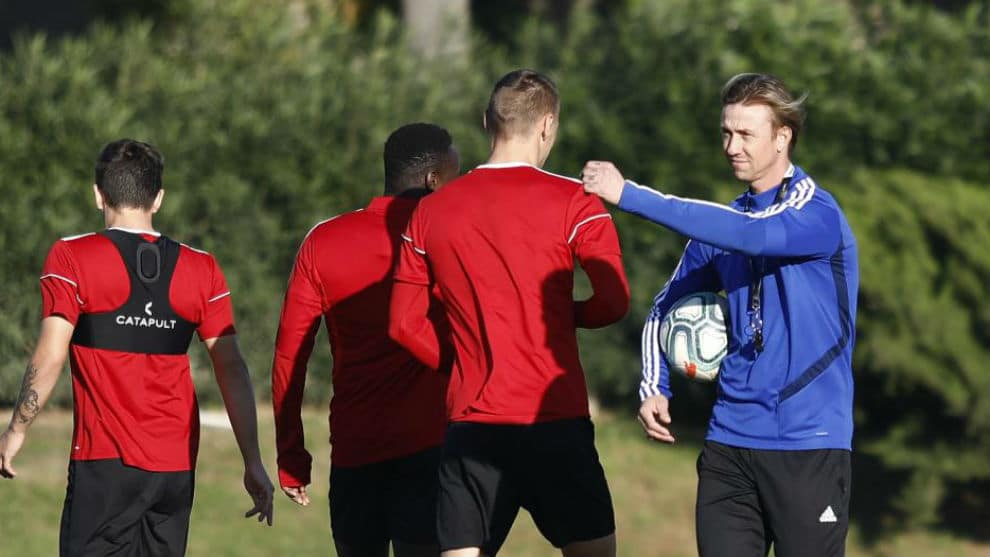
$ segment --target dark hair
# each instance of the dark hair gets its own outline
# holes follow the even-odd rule
[[[398,193],[404,190],[423,187],[423,177],[430,171],[438,170],[447,160],[453,139],[446,129],[432,124],[424,123],[414,123],[405,125],[392,132],[385,143],[384,152],[385,186],[386,193]]]
[[[796,99],[786,87],[782,80],[772,75],[753,73],[743,73],[732,77],[724,86],[721,93],[721,102],[723,107],[730,104],[762,104],[767,106],[773,114],[775,130],[785,125],[791,129],[790,152],[795,147],[805,119],[804,102],[807,97],[807,93]]]
[[[559,115],[559,96],[555,83],[548,77],[533,70],[521,69],[506,74],[495,85],[486,110],[486,129],[492,137],[506,137],[530,131],[539,118],[547,114]]]
[[[150,209],[162,185],[163,168],[164,160],[161,154],[149,144],[129,139],[122,139],[110,143],[103,148],[98,157],[95,168],[95,182],[102,194],[107,205],[112,208],[128,207],[133,208]]]

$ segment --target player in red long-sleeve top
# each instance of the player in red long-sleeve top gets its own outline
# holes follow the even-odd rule
[[[305,506],[309,501],[305,486],[310,483],[311,458],[304,445],[300,410],[308,361],[321,318],[327,323],[333,359],[330,423],[332,450],[330,504],[332,529],[338,556],[387,555],[390,540],[397,556],[437,555],[434,521],[439,448],[445,431],[444,394],[447,375],[423,365],[388,336],[388,314],[394,265],[397,260],[401,234],[420,198],[458,175],[459,157],[446,130],[431,124],[411,124],[394,131],[385,144],[385,192],[365,208],[324,221],[312,228],[300,247],[288,285],[278,331],[272,373],[280,484],[288,497]]]
[[[556,137],[559,108],[557,89],[547,77],[525,69],[506,74],[494,88],[484,120],[494,146],[487,162],[420,202],[405,234],[392,300],[390,334],[430,366],[454,355],[447,400],[450,424],[444,442],[437,521],[440,549],[448,556],[496,555],[520,507],[527,508],[544,536],[567,556],[615,554],[614,517],[608,487],[595,449],[585,380],[578,353],[575,327],[597,328],[617,321],[627,312],[629,297],[617,234],[610,216],[599,200],[584,193],[580,182],[541,170]],[[575,258],[589,276],[595,294],[587,301],[573,302],[573,278]],[[450,327],[449,333],[439,332],[427,317],[432,289],[436,289]]]

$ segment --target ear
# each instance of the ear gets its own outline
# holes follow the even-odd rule
[[[96,184],[94,184],[93,189],[95,204],[99,211],[103,211],[106,205],[103,196],[101,192]]]
[[[549,137],[553,136],[556,119],[554,113],[550,113],[545,115],[542,122],[541,139],[545,140]]]
[[[482,116],[483,129],[487,132],[491,133],[490,132],[488,128],[487,115],[487,111],[483,111]]]
[[[153,202],[151,209],[151,213],[154,214],[158,212],[161,206],[165,192],[164,188],[160,189]]]
[[[424,185],[427,190],[432,191],[436,191],[440,184],[440,173],[435,169],[426,173],[424,177]]]
[[[788,126],[782,126],[777,130],[776,143],[777,152],[784,152],[790,143],[793,133],[792,129]]]

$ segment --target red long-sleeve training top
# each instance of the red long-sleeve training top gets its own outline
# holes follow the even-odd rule
[[[445,430],[444,395],[447,376],[424,366],[388,336],[389,302],[393,284],[392,275],[403,232],[417,201],[400,197],[377,197],[364,209],[342,215],[316,225],[301,244],[288,285],[278,330],[272,376],[280,484],[288,488],[310,483],[311,457],[305,447],[300,412],[307,366],[321,318],[326,321],[333,358],[332,381],[334,394],[329,407],[333,465],[338,466],[358,466],[407,455],[440,444]]]

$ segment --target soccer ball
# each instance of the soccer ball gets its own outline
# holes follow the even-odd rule
[[[729,311],[727,300],[723,296],[710,292],[701,292],[685,296],[675,303],[663,318],[659,331],[660,346],[670,367],[689,378],[695,380],[708,382],[716,379],[722,360],[727,353],[728,339],[726,321]]]

